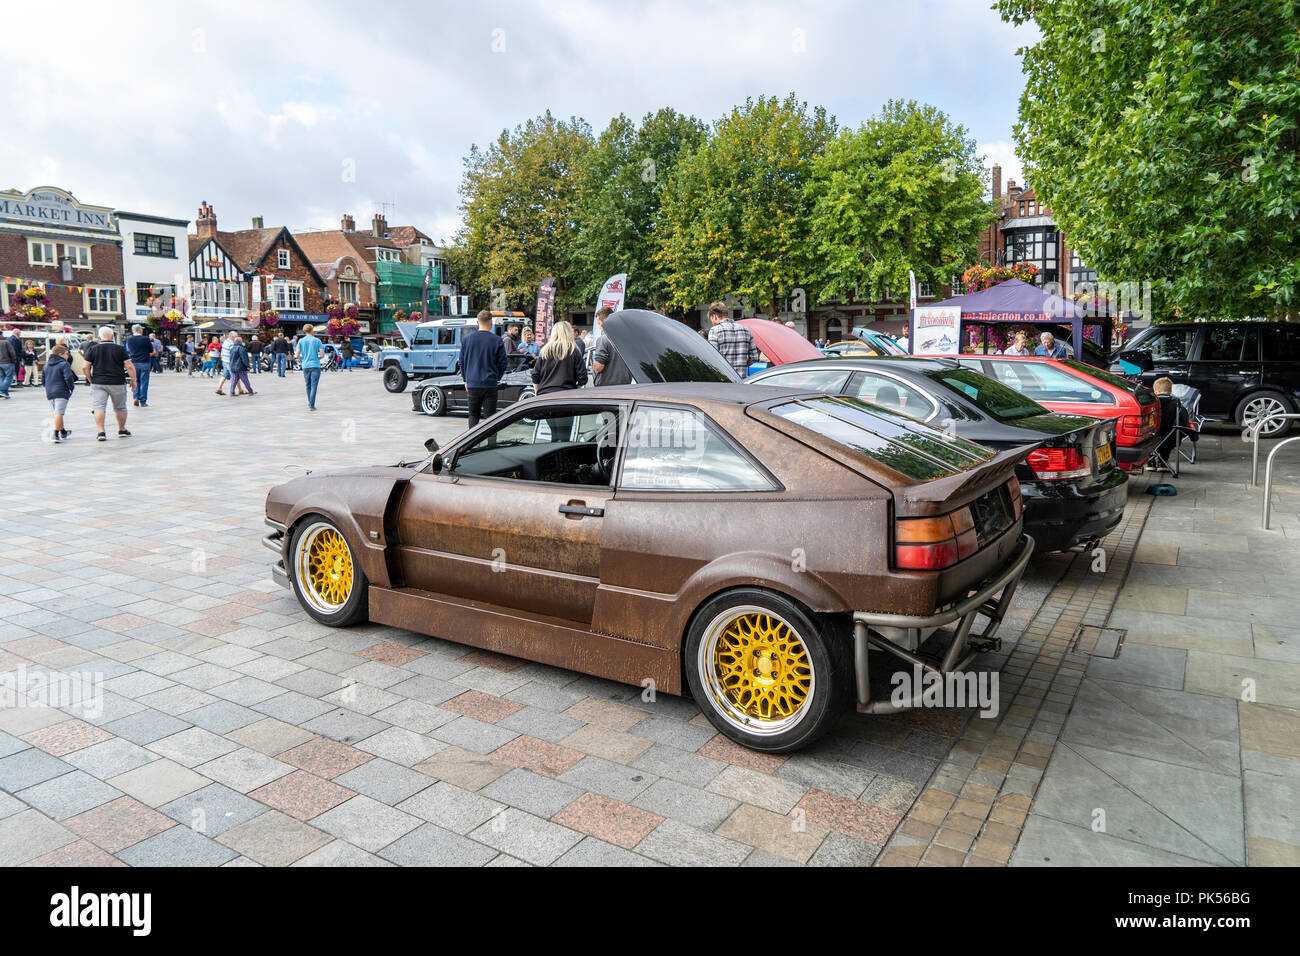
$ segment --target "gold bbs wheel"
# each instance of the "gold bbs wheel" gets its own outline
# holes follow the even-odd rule
[[[785,733],[795,727],[806,715],[817,685],[814,667],[804,640],[785,618],[769,609],[750,604],[727,609],[709,622],[699,646],[697,666],[718,713],[732,726],[749,734],[767,736]]]
[[[334,526],[325,522],[315,522],[303,531],[298,540],[295,558],[295,575],[301,597],[314,610],[323,615],[337,614],[347,604],[357,583],[352,553],[346,541]]]

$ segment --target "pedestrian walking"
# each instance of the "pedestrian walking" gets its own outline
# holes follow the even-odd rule
[[[246,347],[249,358],[250,372],[253,374],[260,374],[261,368],[261,354],[265,345],[254,332]]]
[[[596,335],[596,342],[592,356],[592,370],[594,374],[594,386],[631,384],[632,380],[631,372],[619,355],[609,337],[603,333],[603,321],[614,310],[603,306],[595,315],[596,326],[600,333]]]
[[[153,364],[154,345],[152,340],[144,335],[142,326],[137,324],[132,326],[132,334],[126,338],[123,345],[135,370],[135,384],[132,395],[134,405],[147,407],[148,390]]]
[[[195,344],[192,338],[185,338],[183,342],[183,351],[189,378],[191,378],[196,368],[197,361],[197,352]]]
[[[472,429],[483,418],[491,418],[497,410],[500,380],[507,370],[507,348],[503,339],[492,333],[492,316],[489,310],[481,310],[477,316],[478,329],[462,336],[459,366],[465,382],[468,407],[468,427]]]
[[[581,388],[587,382],[587,371],[583,358],[583,352],[576,346],[573,327],[568,321],[559,321],[554,324],[550,337],[540,353],[531,374],[538,396],[561,390]]]
[[[708,316],[712,324],[707,336],[708,341],[716,348],[741,378],[745,378],[749,366],[760,360],[760,352],[750,331],[733,320],[725,303],[719,301],[711,304],[708,310]]]
[[[248,376],[251,359],[250,354],[241,336],[236,335],[231,351],[230,367],[232,376],[231,383],[231,397],[235,397],[241,384],[249,395],[255,394]]]
[[[234,347],[235,332],[232,330],[227,333],[219,348],[221,371],[221,379],[216,390],[216,394],[225,395],[224,388],[227,381],[231,380],[232,376],[230,365],[230,357]],[[232,395],[235,387],[232,383]]]
[[[309,410],[316,410],[316,399],[321,370],[322,342],[313,334],[314,328],[311,324],[303,325],[302,333],[298,338],[295,348],[303,374]]]
[[[280,378],[285,377],[286,368],[291,350],[290,344],[284,333],[280,332],[275,339],[271,347],[277,373]]]
[[[52,426],[52,442],[60,443],[69,436],[70,431],[65,428],[64,415],[76,385],[76,377],[68,360],[69,352],[66,345],[59,343],[52,348],[43,371],[43,384],[46,396],[50,403],[53,415]]]
[[[106,441],[105,424],[107,406],[111,399],[118,426],[118,437],[129,437],[132,433],[126,429],[127,413],[126,395],[128,378],[133,391],[138,383],[135,363],[130,360],[127,350],[113,341],[113,329],[105,325],[98,330],[98,341],[84,353],[86,375],[91,383],[92,410],[97,432],[97,441]]]
[[[2,334],[0,338],[0,398],[9,399],[9,390],[15,380],[17,367],[21,364],[21,352],[16,351],[14,337],[8,334]]]
[[[33,347],[29,346],[24,343],[24,349],[22,358],[24,373],[24,379],[27,385],[33,387],[37,386],[36,365],[36,354]]]
[[[151,356],[151,370],[160,373],[163,371],[162,360],[165,354],[165,347],[163,343],[152,331],[149,336],[152,349]]]

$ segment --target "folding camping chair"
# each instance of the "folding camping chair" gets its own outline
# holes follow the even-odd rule
[[[1168,470],[1174,478],[1179,477],[1180,462],[1194,463],[1196,459],[1195,449],[1204,420],[1199,411],[1200,392],[1195,389],[1187,389],[1191,396],[1160,395],[1161,417],[1157,444],[1148,463],[1154,468]]]

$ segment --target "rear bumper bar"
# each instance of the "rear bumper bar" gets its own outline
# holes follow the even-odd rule
[[[1034,549],[1033,539],[1022,534],[1018,549],[997,574],[978,585],[965,597],[930,616],[888,614],[858,611],[853,613],[857,696],[857,711],[861,713],[891,713],[917,706],[920,688],[915,699],[900,704],[886,700],[872,701],[868,657],[870,648],[883,650],[916,667],[944,675],[965,669],[980,652],[1000,649],[1000,642],[995,636]],[[926,655],[918,650],[925,630],[949,627],[951,632],[939,655]],[[908,649],[880,630],[885,629],[908,632],[916,649]],[[977,633],[971,634],[978,616],[986,617],[986,625]]]
[[[274,530],[262,537],[261,541],[262,545],[277,554],[278,559],[272,568],[272,576],[274,581],[284,587],[289,588],[289,581],[284,561],[284,549],[287,530],[285,525],[267,518],[264,523]]]

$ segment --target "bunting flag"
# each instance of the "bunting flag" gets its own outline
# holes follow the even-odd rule
[[[48,292],[57,290],[83,293],[88,286],[56,283],[26,277],[8,276],[2,276],[3,284],[15,283],[40,288]],[[109,289],[121,291],[125,291],[124,286],[107,283],[89,283],[89,287],[97,289]]]

